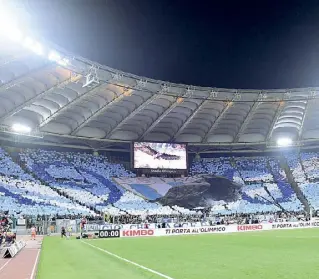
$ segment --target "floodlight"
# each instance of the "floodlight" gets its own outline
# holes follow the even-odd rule
[[[16,123],[12,125],[12,129],[14,132],[21,133],[30,133],[31,131],[31,127],[21,124],[17,123]]]
[[[43,48],[41,44],[37,42],[36,41],[33,45],[31,50],[37,54],[39,55],[43,55]]]
[[[29,37],[26,37],[23,43],[24,46],[35,53],[39,55],[43,55],[43,49],[42,45],[38,42],[35,41]]]
[[[60,54],[53,50],[49,52],[48,59],[51,61],[57,62],[61,60],[61,58]]]
[[[26,37],[24,40],[23,45],[27,48],[32,49],[33,45],[34,45],[34,41],[29,37]]]
[[[2,6],[0,10],[0,34],[10,39],[18,42],[22,41],[23,37],[22,33],[17,27],[16,21],[14,16],[7,7]]]
[[[8,37],[12,40],[17,42],[21,42],[23,39],[23,35],[21,31],[17,28],[16,27],[12,27],[8,29]]]
[[[11,26],[15,26],[16,21],[15,16],[10,10],[9,7],[7,7],[3,5],[1,5],[0,14],[0,27],[1,31],[7,31]],[[2,2],[1,4],[3,4]]]
[[[7,26],[7,24],[5,28],[2,26],[0,29],[0,34],[4,35],[4,36],[13,41],[17,42],[21,42],[23,39],[23,35],[22,33],[17,27],[13,26]],[[1,26],[1,22],[0,24]]]
[[[277,141],[277,145],[281,147],[283,147],[290,146],[292,143],[293,142],[291,138],[284,137],[282,138],[278,138]]]
[[[60,65],[63,66],[67,66],[69,64],[69,60],[65,58],[63,58],[58,61],[56,62]]]

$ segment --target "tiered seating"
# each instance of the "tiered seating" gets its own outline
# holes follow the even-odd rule
[[[291,171],[295,181],[298,183],[305,183],[307,180],[306,176],[302,167],[299,156],[297,153],[288,153],[290,154],[286,154],[285,157],[287,161],[287,163]]]
[[[94,215],[94,213],[88,209],[73,202],[69,199],[58,194],[57,192],[35,180],[32,176],[24,172],[21,167],[14,163],[8,154],[2,149],[0,149],[0,159],[2,163],[0,165],[0,190],[0,211],[5,211],[9,210],[10,214],[39,215],[51,215],[62,214],[60,215],[79,214]]]
[[[146,213],[144,212],[146,212],[151,215],[156,214],[172,214],[174,211],[169,207],[164,207],[159,204],[155,203],[151,203],[147,202],[142,198],[128,191],[124,193],[124,194],[119,201],[118,201],[113,205],[120,209],[127,212],[132,215],[141,215]]]
[[[319,158],[318,156],[319,154],[314,152],[309,152],[305,153],[300,153],[300,155],[303,167],[304,167],[305,175],[307,176],[308,180],[313,181],[319,180]]]
[[[27,150],[21,153],[20,156],[26,168],[42,181],[50,187],[44,185],[13,162],[9,155],[0,148],[0,210],[12,210],[17,213],[30,214],[94,214],[88,207],[115,215],[131,213],[132,215],[155,214],[163,215],[176,213],[191,214],[195,212],[176,206],[172,208],[153,202],[158,198],[162,197],[173,187],[198,183],[198,176],[212,175],[225,177],[232,181],[242,185],[240,197],[236,201],[228,202],[221,200],[209,201],[214,213],[226,214],[240,212],[244,213],[273,212],[279,210],[271,201],[279,202],[287,210],[296,211],[301,209],[301,204],[287,180],[285,173],[280,167],[278,159],[271,157],[256,157],[252,158],[240,157],[235,158],[231,157],[205,159],[194,163],[191,168],[192,177],[180,178],[136,178],[134,174],[125,170],[122,165],[109,163],[106,157],[83,153],[62,152],[39,150]],[[305,153],[301,165],[297,157],[290,156],[287,162],[293,173],[295,179],[310,202],[319,208],[319,192],[316,187],[316,179],[319,175],[316,171],[317,162],[316,155]],[[306,174],[302,171],[304,166]]]
[[[187,209],[182,207],[176,206],[177,205],[171,207],[176,211],[182,213],[180,214],[188,215],[192,215],[196,214],[196,211]]]
[[[248,213],[277,211],[279,208],[272,204],[274,199],[282,205],[287,210],[297,211],[301,208],[301,204],[287,180],[283,172],[280,168],[278,160],[274,158],[264,157],[258,157],[250,158],[238,157],[236,158],[215,158],[209,160],[205,159],[193,164],[191,171],[193,175],[206,173],[223,176],[239,184],[243,185],[241,198],[234,202],[216,201],[212,202],[213,212],[218,212],[223,214],[239,212]]]
[[[126,212],[121,210],[118,208],[111,205],[106,205],[108,206],[102,205],[96,205],[95,208],[100,212],[108,213],[109,214],[113,216],[116,216],[128,214]]]
[[[36,182],[26,181],[4,177],[0,177],[0,190],[3,194],[3,203],[0,203],[0,210],[8,210],[12,213],[16,213],[20,212],[25,215],[54,215],[58,214],[63,215],[70,215],[83,214],[94,215],[94,213],[86,208],[60,195],[48,187],[40,184]]]
[[[235,176],[239,177],[237,170],[233,167],[231,163],[230,158],[226,158],[220,157],[222,158],[203,159],[202,161],[194,163],[191,168],[191,173],[194,174],[213,174],[217,176],[220,176],[225,177],[231,180],[233,180],[234,175]]]
[[[293,175],[294,179],[310,204],[315,210],[319,209],[319,173],[318,169],[319,165],[318,157],[318,153],[312,152],[299,153],[301,154],[294,153],[290,153],[285,155],[288,165]]]
[[[291,211],[297,211],[302,209],[302,206],[295,193],[288,181],[286,175],[284,171],[280,166],[279,161],[277,158],[269,158],[269,165],[275,181],[279,190],[282,194],[282,198],[277,199],[277,200],[286,210]]]
[[[57,188],[72,197],[90,206],[113,203],[119,200],[122,194],[123,190],[117,186],[110,180],[111,176],[115,176],[119,175],[128,176],[133,175],[125,171],[121,165],[108,163],[105,157],[82,153],[61,152],[40,150],[28,150],[20,155],[30,170],[36,173],[40,179],[48,183],[53,187]]]
[[[5,176],[12,177],[17,177],[22,180],[33,180],[33,177],[22,170],[20,166],[13,162],[12,160],[5,151],[1,148],[0,149],[0,174]]]
[[[234,168],[231,162],[231,158],[229,157],[222,157],[218,158],[204,159],[198,162],[194,162],[192,166],[190,171],[192,175],[201,174],[211,174],[228,178],[230,180],[242,185],[244,185],[244,182],[240,176],[240,175],[236,168]]]
[[[143,211],[147,211],[158,214],[171,214],[175,211],[168,207],[164,207],[156,203],[151,203],[136,195],[142,192],[144,196],[152,200],[161,196],[152,188],[139,183],[125,187],[126,190],[111,180],[115,177],[119,177],[129,179],[134,179],[134,174],[125,170],[123,166],[119,164],[112,164],[108,162],[106,157],[83,153],[62,152],[39,150],[28,150],[20,155],[27,167],[36,174],[39,178],[73,199],[88,206],[93,207],[97,210],[102,211],[112,212],[112,214],[121,214],[127,212],[131,214],[139,214]],[[130,189],[130,192],[125,191]]]
[[[268,169],[267,162],[268,158],[264,157],[257,157],[255,158],[236,158],[235,160],[237,168],[242,178],[246,183],[253,182],[273,182],[273,176]]]

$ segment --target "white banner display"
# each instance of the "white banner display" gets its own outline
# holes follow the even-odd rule
[[[253,224],[237,225],[237,232],[254,231],[259,231],[268,230],[272,229],[272,227],[270,223],[265,223],[261,224]]]
[[[198,227],[192,228],[179,228],[165,229],[161,229],[160,231],[160,235],[184,235],[195,234],[220,233],[224,233],[235,232],[235,228],[232,224],[231,226],[218,226],[202,227],[196,228]]]
[[[180,235],[206,234],[213,233],[224,233],[235,232],[237,231],[237,227],[233,225],[229,225],[231,226],[213,226],[195,227],[181,228],[183,227],[177,228],[154,229],[144,229],[122,230],[121,233],[121,237],[139,237],[144,236],[142,237],[155,236]]]
[[[26,219],[24,219],[18,218],[16,221],[17,226],[25,226],[26,224]]]
[[[160,229],[134,229],[130,230],[122,230],[121,233],[121,237],[143,237],[154,236],[158,236],[158,231],[162,230]]]
[[[319,221],[311,221],[307,222],[290,222],[276,223],[272,224],[272,229],[280,230],[281,229],[297,229],[314,228],[318,228],[319,226]]]
[[[121,237],[142,237],[161,236],[184,235],[210,234],[244,232],[266,231],[270,230],[291,229],[315,228],[319,228],[319,221],[315,221],[311,222],[290,222],[254,224],[237,225],[219,226],[213,226],[191,227],[185,227],[158,229],[145,228],[139,229],[140,228],[132,229],[121,229]]]
[[[237,230],[237,226],[235,225],[230,225],[228,226],[211,226],[195,227],[181,228],[183,227],[177,228],[154,229],[144,229],[122,230],[121,233],[121,237],[139,237],[162,236],[183,235],[206,234],[221,233],[225,233],[236,232]]]

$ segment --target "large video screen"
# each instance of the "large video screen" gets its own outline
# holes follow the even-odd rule
[[[134,142],[134,162],[133,167],[139,169],[172,169],[187,170],[187,144],[163,143],[137,142]]]

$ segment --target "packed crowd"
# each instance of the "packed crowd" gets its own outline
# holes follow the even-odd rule
[[[120,224],[149,224],[151,223],[160,225],[160,227],[165,227],[165,224],[170,223],[178,224],[182,225],[184,223],[194,223],[199,222],[211,225],[247,224],[265,223],[284,222],[289,222],[306,221],[310,218],[304,211],[296,212],[285,212],[281,211],[271,212],[263,212],[256,214],[246,214],[242,213],[222,215],[223,214],[214,214],[210,211],[199,211],[195,214],[185,215],[182,214],[178,215],[146,215],[142,216],[130,215],[128,214],[119,216],[113,219],[112,222]]]
[[[4,213],[6,214],[0,214],[0,249],[5,245],[10,245],[15,242],[16,238],[16,233],[12,232],[11,229],[12,221],[7,214],[9,213],[7,212]]]
[[[145,177],[139,178],[119,164],[109,163],[106,157],[86,153],[62,152],[43,150],[24,150],[19,154],[22,162],[22,167],[13,161],[9,154],[0,148],[0,210],[9,210],[15,215],[84,216],[90,216],[94,218],[102,213],[118,216],[132,216],[143,219],[143,215],[152,216],[189,216],[196,215],[195,211],[176,206],[163,206],[154,200],[163,196],[173,187],[179,186],[196,181],[198,175],[207,174],[225,177],[241,185],[241,194],[237,201],[228,202],[221,200],[210,201],[210,209],[213,214],[231,215],[239,213],[252,214],[259,212],[277,212],[279,203],[285,211],[297,212],[303,208],[300,202],[288,181],[285,171],[281,168],[277,158],[264,156],[252,157],[227,157],[204,159],[193,163],[190,171],[193,176],[182,178],[149,178]],[[317,191],[317,179],[319,175],[317,171],[319,164],[316,153],[302,153],[297,155],[287,155],[287,162],[292,172],[294,178],[312,206],[317,209],[319,205],[319,191]]]
[[[6,211],[10,210],[10,214],[15,215],[35,215],[42,214],[46,215],[65,214],[75,214],[96,215],[93,211],[60,194],[56,191],[45,185],[27,173],[17,164],[10,157],[4,150],[0,148],[0,211]]]
[[[303,153],[289,153],[285,154],[285,158],[294,178],[295,182],[296,182],[310,204],[315,210],[319,210],[319,154],[316,152],[307,152]]]
[[[241,196],[237,201],[231,202],[226,202],[221,200],[212,202],[212,210],[217,213],[224,214],[233,214],[239,212],[247,213],[264,212],[276,212],[278,209],[274,202],[280,203],[283,208],[288,211],[298,211],[302,209],[302,205],[289,183],[285,173],[280,167],[278,159],[271,157],[263,156],[265,157],[235,157],[204,159],[193,163],[191,170],[192,175],[209,174],[226,177],[232,181],[242,185],[242,191]]]
[[[96,156],[92,154],[50,151],[42,150],[27,150],[19,155],[30,172],[34,173],[43,181],[69,198],[77,202],[100,212],[106,212],[112,215],[119,215],[128,213],[134,215],[139,215],[146,211],[152,213],[171,214],[177,211],[167,206],[163,206],[158,203],[150,202],[136,194],[125,189],[112,180],[116,177],[129,178],[136,176],[128,171],[121,165],[108,162],[107,158],[103,156]]]

